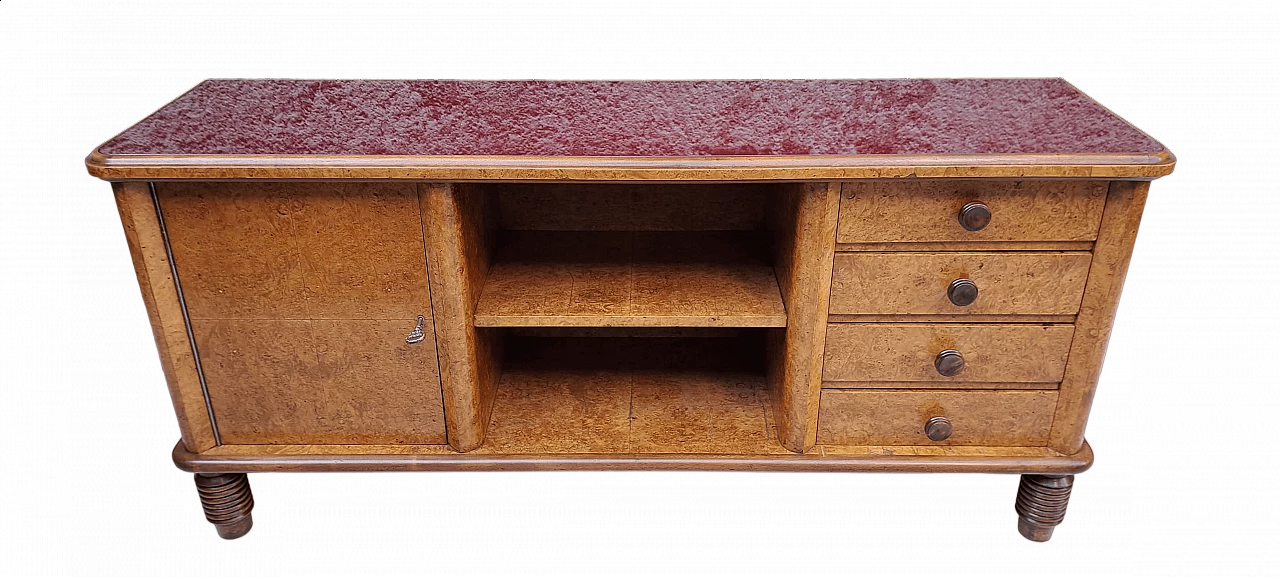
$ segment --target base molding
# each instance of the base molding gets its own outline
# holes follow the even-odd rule
[[[219,451],[220,447],[201,453],[190,453],[180,441],[171,452],[175,465],[185,471],[199,473],[300,472],[346,471],[558,471],[651,470],[729,471],[1001,473],[1008,474],[1073,475],[1087,470],[1093,464],[1093,452],[1086,442],[1075,455],[1059,455],[1047,450],[1039,454],[1024,449],[1017,452],[995,446],[985,455],[982,448],[969,448],[961,454],[887,454],[868,451],[813,451],[807,454],[726,455],[722,454],[500,454],[440,452],[357,452],[354,447],[344,446],[347,452],[283,452],[271,446],[262,446],[262,452],[235,451]]]

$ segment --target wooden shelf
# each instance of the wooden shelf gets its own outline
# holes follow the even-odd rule
[[[758,334],[734,338],[578,338],[540,337],[508,339],[506,364],[495,396],[488,434],[478,453],[513,454],[562,453],[669,453],[786,454],[773,429],[763,364],[764,338]]]
[[[767,257],[767,238],[756,232],[610,232],[588,231],[508,231],[484,286],[473,318],[476,327],[544,326],[615,327],[786,327],[787,317],[777,280]]]

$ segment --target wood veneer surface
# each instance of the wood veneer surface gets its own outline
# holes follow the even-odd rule
[[[1111,185],[1084,297],[1076,323],[1076,337],[1073,341],[1068,365],[1060,389],[1061,395],[1053,423],[1053,430],[1049,446],[1056,450],[1072,452],[1083,446],[1085,426],[1102,370],[1107,347],[1149,189],[1149,183],[1116,181]]]
[[[768,329],[766,339],[767,375],[781,443],[788,449],[800,453],[808,451],[815,442],[827,309],[830,298],[834,236],[839,204],[839,185],[820,182],[784,185],[773,195],[767,212],[773,237],[774,265],[788,313],[786,329]]]
[[[841,212],[837,238],[840,243],[1047,241],[1091,241],[1097,237],[1108,186],[1106,181],[1057,180],[1053,181],[1003,180],[914,180],[906,181],[845,182],[842,186]],[[957,216],[961,207],[972,200],[987,204],[992,215],[991,222],[980,231],[968,231],[960,225]]]
[[[727,184],[650,184],[486,183],[483,188],[498,195],[502,228],[519,230],[673,231],[722,230],[758,230],[764,226],[765,196],[775,185],[743,183]]]
[[[432,315],[418,195],[415,185],[396,183],[231,183],[171,182],[155,184],[218,429],[224,443],[432,443],[445,441],[445,423],[434,338],[411,346],[404,341],[419,315],[425,316],[425,330],[432,331]]]
[[[1072,325],[1003,324],[877,324],[849,323],[828,325],[823,376],[825,386],[839,386],[834,381],[868,381],[941,383],[1057,383],[1062,381],[1074,330]],[[965,364],[958,374],[947,378],[937,372],[933,361],[939,353],[948,349],[957,350],[964,356]]]
[[[830,307],[830,314],[909,315],[1074,315],[1079,309],[1090,267],[1091,255],[1086,252],[1023,253],[1019,252],[976,253],[962,252],[936,253],[878,252],[852,252],[835,255]],[[948,287],[953,281],[966,278],[974,281],[978,288],[977,300],[966,306],[957,306],[948,299]]]
[[[751,454],[788,453],[777,441],[760,360],[763,350],[762,333],[744,338],[517,338],[508,343],[509,356],[496,395],[485,443],[476,453],[513,454],[564,453],[698,453]]]
[[[325,443],[348,444],[406,444],[445,443],[445,425],[435,347],[432,338],[411,346],[403,338],[415,319],[387,320],[296,320],[227,319],[192,321],[222,441],[233,444],[290,444]]]
[[[835,445],[962,445],[1039,447],[1047,444],[1058,395],[1057,391],[907,391],[823,390],[818,426],[818,443]],[[952,423],[952,435],[944,441],[929,441],[923,426],[931,417],[944,416]]]
[[[147,182],[113,183],[118,209],[144,302],[149,318],[161,365],[169,390],[182,436],[182,444],[191,451],[202,451],[218,445],[208,405],[205,400],[186,323],[183,307],[177,291],[177,279],[173,276],[170,258],[166,248],[153,197]]]
[[[189,314],[194,319],[312,319],[412,319],[421,314],[431,317],[418,191],[413,184],[383,183],[297,183],[163,182],[155,185],[163,211]]]
[[[460,451],[469,451],[479,446],[483,440],[501,367],[502,338],[495,330],[474,327],[473,314],[492,262],[498,217],[495,195],[471,185],[434,183],[421,185],[423,236],[432,273],[430,278],[441,379],[447,420],[449,444]]]
[[[475,326],[712,326],[781,327],[787,324],[786,312],[773,269],[768,263],[764,236],[747,232],[665,232],[505,231],[506,238],[485,283],[475,313]]]

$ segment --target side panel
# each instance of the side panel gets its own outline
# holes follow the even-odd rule
[[[831,286],[836,224],[839,207],[840,183],[782,184],[769,211],[775,242],[774,266],[787,314],[787,328],[770,329],[767,338],[768,369],[767,376],[780,443],[787,449],[797,452],[809,451],[816,442],[816,428],[827,317]]]
[[[187,331],[181,303],[165,246],[154,200],[147,182],[117,182],[112,185],[143,299],[153,331],[162,367],[178,419],[184,447],[191,452],[202,452],[217,444]]]
[[[431,184],[422,186],[421,210],[428,256],[432,272],[431,285],[434,302],[441,374],[449,431],[449,444],[459,451],[471,451],[483,443],[501,370],[501,343],[499,329],[474,327],[474,312],[491,265],[497,225],[496,197],[469,185]]]
[[[1073,454],[1084,445],[1084,430],[1102,367],[1149,187],[1149,182],[1116,181],[1111,184],[1082,302],[1076,324],[1076,330],[1057,406],[1049,446],[1065,454]]]

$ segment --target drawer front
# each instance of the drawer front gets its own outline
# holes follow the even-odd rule
[[[1047,442],[1058,397],[1057,391],[871,391],[823,390],[820,403],[817,443],[836,445],[969,445],[992,446],[1045,446]],[[945,417],[951,429],[950,437],[940,441],[931,440],[925,433],[925,424],[934,417]]]
[[[920,383],[924,386],[944,386],[948,383],[1058,383],[1062,380],[1074,330],[1072,325],[993,324],[985,325],[933,324],[879,324],[842,323],[828,325],[823,372],[824,386],[839,387],[841,382],[891,382],[910,387],[910,383]],[[963,359],[961,368],[952,376],[941,375],[937,363],[938,355],[947,350],[957,351]]]
[[[927,180],[910,182],[894,181],[855,182],[843,184],[836,242],[849,243],[968,241],[1091,241],[1096,240],[1108,187],[1107,181],[1040,181]],[[990,222],[980,230],[970,231],[960,223],[960,210],[969,202],[981,202],[990,212]]]
[[[224,444],[438,444],[446,442],[442,395],[434,338],[418,192],[412,184],[376,183],[213,183],[157,182],[156,191],[167,227],[213,412]],[[405,339],[420,323],[425,333],[422,341],[411,344]]]
[[[835,255],[829,314],[938,314],[955,315],[978,314],[1073,315],[1079,311],[1091,260],[1090,252],[1028,253],[900,253],[858,252]],[[965,306],[957,305],[949,295],[949,287],[959,279],[970,279],[977,288],[977,298]]]

